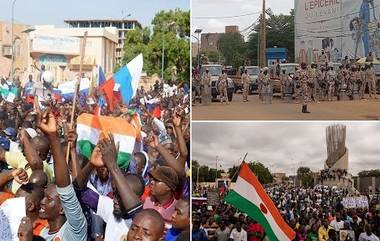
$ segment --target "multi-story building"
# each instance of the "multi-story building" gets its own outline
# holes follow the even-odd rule
[[[28,36],[28,31],[33,30],[30,26],[22,24],[15,23],[13,26],[13,37],[14,49],[12,54],[12,23],[0,22],[0,76],[6,77],[10,76],[12,63],[12,56],[13,54],[13,68],[15,76],[19,76],[27,72],[29,67],[31,63],[29,55]]]
[[[64,22],[69,25],[70,28],[94,28],[115,27],[118,31],[118,43],[116,46],[116,50],[115,54],[116,58],[116,63],[121,63],[123,52],[124,43],[126,34],[129,30],[140,29],[142,28],[141,24],[136,20],[127,20],[121,19],[123,20],[97,19],[91,20],[65,20]]]
[[[79,71],[80,61],[80,45],[83,40],[84,34],[87,31],[86,45],[84,53],[84,58],[82,68],[87,77],[94,77],[94,71],[97,66],[101,66],[106,74],[112,73],[115,66],[115,51],[118,38],[116,28],[110,27],[100,29],[82,28],[58,28],[48,25],[42,25],[40,26],[35,26],[35,30],[30,33],[30,55],[37,64],[44,64],[48,70],[52,72],[57,82],[72,80]]]

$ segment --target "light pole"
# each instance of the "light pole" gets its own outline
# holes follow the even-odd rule
[[[12,4],[11,15],[11,45],[12,51],[11,68],[11,80],[13,83],[13,78],[14,78],[13,74],[14,62],[14,43],[13,39],[14,31],[14,7],[17,0],[13,0]]]
[[[201,45],[200,40],[200,34],[202,31],[202,29],[197,29],[196,28],[195,33],[198,34],[198,39],[197,37],[198,43],[198,47],[197,54],[198,56],[197,55],[198,59],[197,57],[198,67],[200,64],[200,43]]]
[[[164,69],[165,53],[165,40],[164,35],[163,33],[162,40],[162,60],[161,73],[161,77],[162,81],[164,81],[163,77],[164,73]],[[164,26],[168,28],[169,27],[175,24],[175,22],[173,21]]]

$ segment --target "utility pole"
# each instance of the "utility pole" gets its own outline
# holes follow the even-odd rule
[[[11,15],[11,48],[12,48],[11,52],[12,56],[11,63],[11,71],[10,76],[12,83],[14,79],[14,71],[13,73],[14,67],[14,57],[15,59],[14,53],[15,55],[14,46],[14,9],[16,1],[17,0],[13,0],[12,4]]]
[[[261,18],[260,29],[260,46],[259,63],[261,68],[265,67],[266,65],[265,55],[266,43],[266,35],[265,18],[266,14],[265,5],[265,0],[263,0],[263,6]]]

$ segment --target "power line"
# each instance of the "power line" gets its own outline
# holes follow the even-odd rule
[[[261,11],[257,11],[259,12],[254,12],[240,15],[226,16],[194,16],[191,18],[196,19],[222,19],[237,18],[242,17],[249,16],[261,13]]]

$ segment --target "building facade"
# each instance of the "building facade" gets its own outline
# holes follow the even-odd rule
[[[116,63],[116,47],[118,40],[117,29],[112,27],[108,28],[100,28],[96,29],[90,28],[58,28],[49,25],[47,26],[35,26],[35,30],[30,35],[30,55],[35,63],[38,65],[44,64],[48,70],[52,72],[57,82],[72,81],[79,72],[80,62],[80,47],[83,40],[84,34],[87,30],[87,35],[84,59],[83,60],[83,72],[90,78],[96,78],[95,74],[97,66],[101,66],[106,74],[112,73]]]
[[[68,24],[69,28],[96,28],[115,27],[118,31],[118,39],[115,52],[116,59],[116,63],[120,64],[122,59],[123,53],[123,49],[126,35],[128,31],[136,29],[141,29],[142,27],[140,23],[136,20],[114,20],[97,19],[93,20],[65,20],[65,23]]]
[[[12,63],[12,54],[14,54],[14,60],[13,65],[14,75],[18,76],[22,75],[30,69],[31,60],[29,56],[28,33],[32,28],[28,25],[14,23],[13,27],[13,31],[14,53],[12,53],[12,24],[5,22],[0,22],[0,76],[5,77],[10,76]]]

